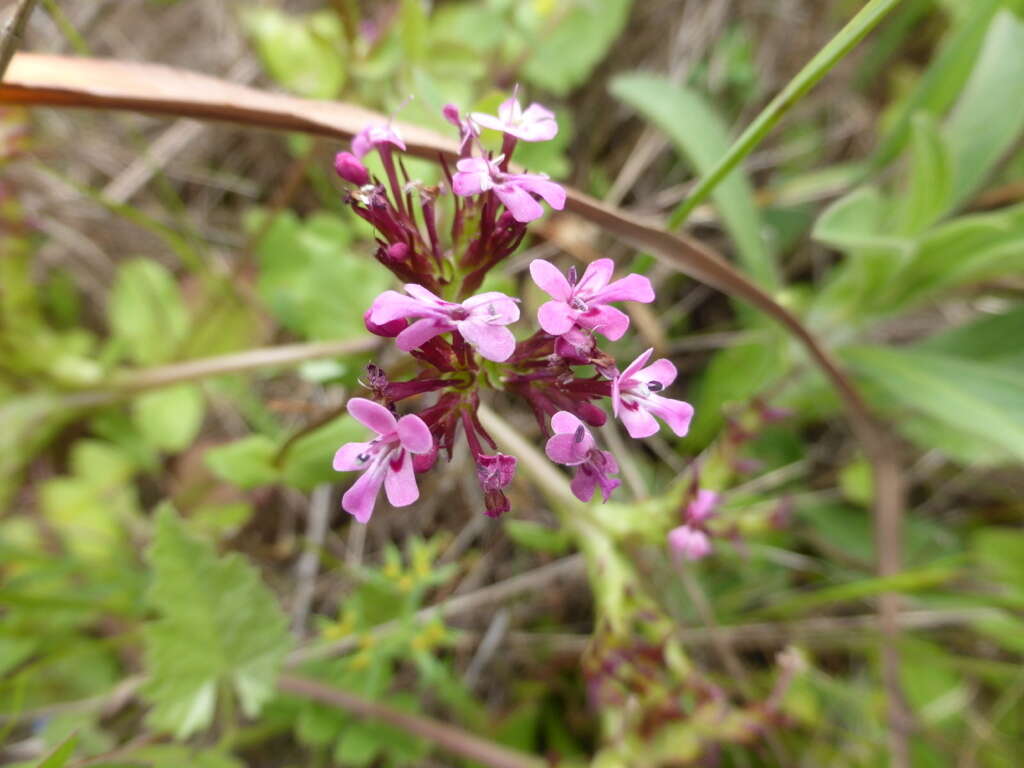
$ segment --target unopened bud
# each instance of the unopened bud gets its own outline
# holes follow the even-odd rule
[[[337,154],[335,159],[334,166],[337,173],[341,178],[357,186],[361,187],[369,183],[370,177],[368,170],[358,158],[350,152],[345,151]]]

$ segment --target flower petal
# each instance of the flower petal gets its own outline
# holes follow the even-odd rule
[[[369,320],[376,325],[385,325],[396,320],[423,316],[425,309],[420,302],[415,299],[392,290],[382,292],[373,302],[369,312]]]
[[[415,283],[409,283],[402,286],[408,295],[417,301],[428,307],[443,308],[451,304],[437,296],[425,287]]]
[[[386,464],[386,471],[384,484],[387,497],[392,506],[399,507],[407,506],[415,502],[419,497],[419,492],[415,477],[411,455],[406,451],[401,451],[398,457],[391,457]]]
[[[570,412],[566,411],[559,411],[551,418],[551,427],[554,433],[559,434],[575,434],[580,426],[584,426],[582,421],[576,416]]]
[[[696,523],[704,522],[714,514],[714,509],[718,502],[719,498],[719,494],[714,491],[703,489],[699,489],[694,500],[689,503],[686,510],[686,515],[689,522]]]
[[[586,461],[590,450],[593,446],[594,442],[589,433],[585,433],[580,441],[576,441],[576,435],[572,433],[564,433],[555,435],[548,440],[545,446],[545,452],[549,459],[556,463],[571,466],[579,465]]]
[[[367,427],[382,436],[394,433],[396,426],[396,419],[389,410],[383,406],[368,399],[355,397],[348,400],[347,409],[350,415]]]
[[[623,278],[610,283],[595,295],[591,297],[591,301],[597,301],[604,303],[627,300],[648,303],[654,301],[655,295],[651,282],[647,277],[636,274],[630,274]]]
[[[521,223],[527,223],[541,217],[544,211],[541,205],[525,190],[513,183],[506,182],[495,186],[494,190],[499,199],[509,211],[515,220]]]
[[[398,419],[396,429],[402,446],[408,451],[415,454],[427,453],[433,446],[433,438],[425,422],[418,416],[414,414],[409,414]]]
[[[331,467],[336,471],[356,471],[365,469],[369,462],[368,451],[373,443],[367,442],[350,442],[340,447],[335,454]],[[365,457],[360,460],[360,456]]]
[[[632,379],[639,382],[646,384],[653,381],[661,385],[661,389],[666,389],[675,381],[677,374],[676,366],[667,359],[659,359],[650,365],[633,374]]]
[[[676,555],[690,561],[698,560],[710,554],[712,548],[710,541],[705,533],[688,525],[683,525],[672,530],[668,535],[668,544]]]
[[[547,141],[555,137],[558,132],[558,126],[553,112],[537,103],[533,103],[524,110],[520,118],[520,131],[517,136],[527,142]]]
[[[574,326],[578,313],[571,309],[569,305],[561,301],[550,301],[543,304],[538,310],[538,323],[545,332],[554,336],[560,336],[570,331]]]
[[[581,327],[603,335],[611,341],[615,341],[622,338],[629,326],[630,322],[629,316],[614,307],[606,305],[598,305],[587,312],[579,315],[576,320]]]
[[[507,325],[517,321],[520,316],[520,311],[516,300],[500,292],[492,291],[474,296],[463,302],[462,306],[469,311],[477,318],[493,325]]]
[[[560,301],[568,301],[572,293],[572,288],[563,273],[551,263],[543,259],[534,259],[530,265],[530,273],[532,278],[537,285],[554,299]]]
[[[516,344],[515,337],[509,329],[503,326],[493,325],[472,317],[456,324],[458,331],[469,344],[476,348],[480,355],[489,360],[496,362],[503,362],[513,355]]]
[[[570,484],[570,488],[576,497],[584,502],[589,502],[592,498],[598,483],[598,475],[588,466],[584,464],[578,468]]]
[[[658,396],[651,396],[646,404],[649,411],[663,420],[677,437],[683,437],[687,434],[694,411],[693,407],[684,401]]]
[[[456,326],[452,323],[436,318],[424,318],[414,322],[399,334],[395,340],[398,347],[405,351],[410,351],[419,347],[423,344],[436,336],[451,330]]]
[[[342,498],[342,506],[345,511],[354,516],[359,523],[366,523],[372,515],[377,496],[384,481],[385,468],[383,463],[373,466],[361,475]]]
[[[596,296],[608,285],[614,270],[614,261],[608,257],[595,260],[589,264],[575,287],[575,293],[586,301],[591,301]]]
[[[631,437],[636,439],[648,437],[655,434],[659,431],[659,424],[652,414],[642,407],[629,407],[624,403],[617,414]]]
[[[518,187],[541,197],[555,210],[563,210],[566,199],[566,192],[562,186],[542,176],[530,174],[507,175],[505,184]]]
[[[504,121],[500,117],[479,112],[474,112],[469,115],[472,121],[481,127],[499,131],[504,131],[506,126]]]
[[[647,362],[653,353],[653,347],[642,353],[632,362],[626,368],[618,377],[620,382],[624,385],[631,379],[635,378],[634,374],[645,366]]]

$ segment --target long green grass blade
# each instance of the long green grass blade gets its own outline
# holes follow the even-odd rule
[[[711,172],[702,178],[689,197],[680,204],[669,219],[670,229],[681,225],[699,204],[705,201],[718,184],[762,141],[788,111],[808,92],[874,28],[899,4],[902,0],[871,0],[796,76],[755,119]]]

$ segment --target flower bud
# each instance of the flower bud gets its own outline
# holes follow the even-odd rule
[[[387,338],[395,338],[406,328],[408,324],[406,320],[401,318],[382,324],[373,323],[370,318],[372,308],[364,314],[364,325],[369,332],[375,335]]]
[[[707,534],[688,525],[684,525],[673,529],[668,535],[668,542],[674,556],[690,561],[695,561],[703,558],[710,554],[712,547]]]
[[[368,170],[356,156],[350,152],[345,151],[337,154],[335,159],[334,166],[337,173],[341,178],[357,186],[363,186],[369,183],[370,177]]]

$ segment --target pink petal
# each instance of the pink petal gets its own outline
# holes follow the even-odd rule
[[[551,418],[551,427],[554,433],[559,434],[575,434],[580,426],[584,426],[582,421],[576,416],[570,412],[566,411],[559,411]]]
[[[574,311],[564,301],[550,301],[543,304],[538,311],[538,323],[545,332],[554,336],[560,336],[570,331],[573,327],[578,314]]]
[[[674,528],[668,535],[668,544],[676,555],[690,561],[698,560],[710,554],[712,548],[710,541],[705,533],[687,525]]]
[[[347,407],[348,413],[371,430],[382,436],[394,433],[396,426],[396,419],[387,408],[367,399],[355,397],[348,400]]]
[[[617,415],[623,423],[629,435],[633,438],[638,439],[648,437],[655,434],[659,431],[659,425],[655,417],[641,406],[636,408],[622,407]]]
[[[619,280],[612,282],[591,297],[591,301],[597,301],[604,303],[627,300],[645,303],[653,302],[655,297],[652,285],[648,278],[637,274],[631,274]]]
[[[545,452],[549,459],[556,463],[571,466],[579,465],[586,461],[589,450],[582,450],[587,441],[586,437],[577,443],[574,434],[556,434],[548,440],[545,446]],[[589,442],[591,448],[593,443],[592,437]]]
[[[509,329],[503,326],[492,325],[475,318],[471,318],[456,324],[458,330],[465,340],[475,348],[484,358],[497,362],[503,362],[513,355],[516,344],[515,337]]]
[[[554,299],[565,302],[571,297],[572,289],[563,273],[551,263],[542,259],[534,259],[530,265],[530,273],[532,278],[537,285]]]
[[[454,324],[437,318],[424,318],[414,322],[399,334],[395,340],[398,347],[405,351],[412,351],[431,339],[454,328]]]
[[[406,451],[401,451],[400,456],[396,461],[393,457],[388,460],[384,482],[386,494],[389,501],[394,507],[404,507],[413,503],[420,497],[415,477],[411,455]]]
[[[562,186],[542,176],[527,174],[507,176],[506,184],[510,184],[526,190],[541,197],[555,210],[563,210],[566,199],[566,193]]]
[[[601,334],[613,342],[623,337],[631,322],[628,315],[613,307],[605,305],[599,305],[591,310],[578,316],[576,320],[581,327]]]
[[[470,114],[471,120],[479,126],[498,131],[504,131],[506,127],[506,122],[499,117],[479,112],[474,112]]]
[[[383,463],[372,467],[361,475],[342,498],[342,506],[345,511],[354,516],[359,523],[366,523],[370,518],[374,508],[377,496],[384,481],[385,469]]]
[[[409,283],[402,286],[406,293],[422,304],[432,307],[442,308],[450,304],[419,284],[413,283]]]
[[[690,522],[696,523],[700,523],[705,521],[712,516],[719,499],[719,494],[713,491],[704,489],[700,489],[697,494],[695,499],[688,504],[686,512],[687,518]]]
[[[522,140],[530,142],[546,141],[555,137],[558,132],[558,126],[553,112],[537,103],[532,103],[522,114],[520,120],[521,126],[519,136]]]
[[[608,285],[614,271],[614,261],[609,258],[602,258],[594,261],[589,264],[575,287],[575,293],[588,302]]]
[[[400,319],[412,318],[422,316],[424,307],[415,299],[392,290],[388,290],[380,294],[372,303],[369,313],[369,319],[374,325],[382,326]]]
[[[472,315],[491,324],[500,325],[507,325],[517,321],[520,316],[520,311],[516,300],[502,293],[491,291],[472,297],[463,302],[462,306],[470,311]]]
[[[402,446],[411,453],[422,454],[430,451],[433,446],[433,438],[425,422],[418,415],[410,414],[400,418],[397,422],[396,429]]]
[[[675,381],[677,374],[676,366],[667,359],[659,359],[650,365],[637,372],[632,376],[633,380],[646,384],[653,381],[659,383],[662,389],[666,389]]]
[[[510,212],[515,220],[521,223],[527,223],[541,217],[544,211],[541,205],[525,190],[514,184],[506,182],[496,186],[494,190],[499,199]]]
[[[589,502],[592,498],[598,483],[598,476],[588,466],[584,465],[578,468],[570,484],[570,488],[576,497],[584,502]]]
[[[640,370],[647,362],[653,353],[653,347],[645,351],[632,362],[627,367],[619,376],[619,381],[626,382],[635,377],[632,375]]]
[[[647,408],[666,423],[676,436],[683,437],[687,434],[693,416],[694,410],[690,404],[683,401],[657,396],[651,396],[647,404]]]
[[[368,455],[367,453],[371,446],[371,442],[351,442],[340,447],[335,454],[332,464],[334,471],[355,471],[364,469],[367,465],[368,461]],[[365,456],[364,460],[360,460],[358,456]]]

